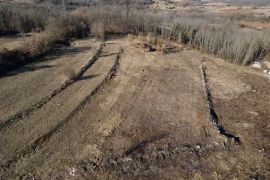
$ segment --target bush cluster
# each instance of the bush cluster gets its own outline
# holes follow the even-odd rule
[[[217,25],[210,19],[204,18],[198,20],[198,17],[171,17],[164,15],[160,16],[156,14],[147,13],[143,11],[122,6],[106,5],[108,6],[95,6],[86,8],[82,8],[72,11],[67,11],[61,8],[57,9],[48,7],[31,7],[24,10],[13,8],[0,6],[0,33],[5,31],[24,32],[28,32],[36,28],[40,28],[43,32],[32,40],[27,42],[26,48],[17,50],[9,51],[5,50],[0,53],[0,62],[10,64],[15,64],[18,62],[23,62],[43,55],[47,52],[57,43],[61,43],[68,44],[71,38],[78,38],[93,37],[102,40],[109,34],[137,34],[146,35],[150,33],[157,37],[172,40],[200,50],[204,52],[211,53],[232,63],[247,65],[261,58],[270,52],[270,31],[252,34],[244,33],[231,24],[227,22]]]
[[[213,54],[232,63],[243,65],[247,65],[263,57],[270,52],[270,37],[269,39],[270,31],[268,30],[257,34],[251,33],[245,33],[240,31],[229,24],[225,24],[221,27],[210,26],[206,23],[194,24],[191,19],[188,21],[186,20],[178,23],[172,27],[171,34],[171,38],[181,43],[200,50],[204,52]]]
[[[42,31],[44,28],[47,20],[49,16],[50,12],[49,8],[45,7],[38,7],[23,5],[19,6],[8,4],[1,4],[0,2],[0,35],[19,33],[27,33],[33,31]]]

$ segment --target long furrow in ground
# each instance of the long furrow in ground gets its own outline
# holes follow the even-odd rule
[[[200,68],[202,77],[203,89],[204,89],[207,101],[206,103],[207,105],[209,116],[209,118],[213,124],[217,129],[220,134],[224,136],[230,140],[232,140],[237,143],[240,144],[240,138],[226,131],[224,127],[222,125],[218,118],[218,116],[214,108],[214,107],[212,99],[212,95],[209,88],[207,75],[206,72],[207,69],[205,65],[204,65],[200,66]]]
[[[216,104],[217,97],[223,97],[217,93],[233,88],[233,94],[223,92],[223,96],[233,96],[232,103],[237,100],[235,93],[241,81],[235,79],[233,71],[223,66],[219,67],[210,61],[206,63],[208,70],[202,68],[202,55],[189,50],[183,50],[177,53],[162,54],[158,52],[143,52],[128,42],[120,40],[114,40],[106,45],[98,60],[86,73],[82,78],[54,97],[41,108],[37,110],[23,121],[13,124],[2,132],[0,154],[4,163],[0,176],[3,179],[69,179],[73,178],[82,179],[126,179],[131,178],[144,179],[192,179],[217,179],[221,177],[232,179],[240,174],[244,177],[256,177],[261,174],[269,174],[265,168],[268,162],[264,152],[259,152],[244,138],[245,136],[231,129],[236,123],[234,118],[229,119],[230,126],[224,119],[226,115],[222,115],[223,108]],[[241,138],[242,146],[235,146],[221,133],[223,129],[221,123],[228,130]],[[125,50],[119,63],[120,58],[119,45],[124,46]],[[114,75],[117,68],[116,77],[109,81],[110,77]],[[229,78],[229,83],[225,84],[223,78]]]
[[[80,167],[86,171],[88,177],[94,176],[99,178],[98,174],[111,174],[122,176],[122,174],[139,176],[139,172],[147,173],[147,167],[151,166],[157,169],[168,165],[173,166],[173,170],[179,174],[190,171],[195,165],[191,163],[197,159],[197,145],[201,148],[210,146],[216,141],[223,140],[215,130],[207,117],[207,110],[198,66],[189,62],[185,53],[162,56],[154,53],[143,53],[135,48],[125,44],[125,52],[121,59],[121,65],[115,79],[110,83],[77,113],[61,131],[47,141],[46,145],[40,147],[38,151],[30,156],[25,157],[7,172],[12,176],[50,178],[68,178],[70,170],[64,168],[68,168],[78,171]],[[160,158],[151,158],[154,153],[168,159],[163,163]],[[182,169],[183,163],[188,163],[187,169]],[[168,158],[175,152],[177,155],[172,159]]]
[[[75,77],[80,77],[79,73],[83,68],[95,54],[97,51],[99,43],[93,42],[90,40],[79,40],[81,41],[76,41],[70,46],[58,46],[46,56],[38,60],[38,62],[26,65],[23,67],[9,73],[5,76],[0,78],[0,102],[1,100],[0,109],[0,130],[12,123],[17,121],[30,114],[34,110],[41,107],[43,105],[52,97],[67,86],[72,81],[68,81]]]
[[[20,120],[28,116],[34,111],[40,108],[52,99],[52,98],[65,89],[73,83],[74,83],[80,79],[84,72],[94,64],[98,58],[102,50],[103,46],[103,44],[101,44],[92,58],[90,58],[88,62],[79,69],[77,73],[74,74],[74,76],[68,77],[65,81],[60,84],[58,88],[54,89],[49,95],[43,98],[34,104],[21,111],[18,112],[11,117],[6,120],[5,119],[3,123],[0,123],[0,131],[13,123],[15,123]]]
[[[112,76],[119,62],[119,55],[122,51],[118,52],[120,47],[116,44],[108,44],[101,53],[100,57],[92,67],[85,72],[81,78],[63,91],[58,94],[42,107],[33,112],[30,116],[25,119],[9,126],[9,128],[5,129],[1,132],[0,147],[0,155],[2,168],[3,170],[2,175],[5,175],[4,171],[26,155],[33,153],[41,145],[49,139],[70,120],[83,105],[101,86],[106,80]]]
[[[106,172],[111,175],[116,175],[116,178],[123,177],[155,177],[162,179],[174,179],[164,172],[174,172],[175,177],[186,177],[187,172],[191,172],[198,165],[193,162],[198,161],[201,152],[207,152],[213,150],[216,144],[222,143],[224,139],[217,133],[208,118],[208,113],[201,78],[198,59],[190,59],[186,51],[176,54],[170,54],[163,56],[157,54],[151,62],[149,66],[145,66],[141,76],[137,77],[137,81],[142,81],[141,93],[137,95],[136,100],[132,105],[125,120],[106,139],[99,148],[103,152],[103,156],[96,161],[80,164],[82,169],[87,168],[86,174],[94,170],[93,174],[98,177]]]
[[[43,173],[49,170],[48,168],[53,168],[58,165],[62,166],[64,162],[75,162],[79,160],[92,158],[95,154],[94,144],[92,148],[93,141],[98,140],[102,141],[105,135],[109,133],[128,115],[128,112],[132,110],[132,105],[140,93],[140,90],[144,85],[143,81],[138,82],[134,81],[136,74],[140,74],[142,70],[139,64],[134,60],[143,60],[139,63],[145,64],[144,60],[145,56],[136,56],[136,52],[129,51],[126,53],[126,50],[123,55],[125,62],[121,57],[121,66],[117,73],[116,78],[108,83],[99,93],[80,110],[62,130],[50,139],[46,145],[42,146],[37,152],[17,163],[15,167],[10,169],[10,174],[15,176],[19,175],[13,172],[15,171],[19,172],[20,176],[27,171],[30,175],[38,171],[39,173],[41,168]],[[129,59],[129,55],[127,53],[131,53],[135,55],[133,58]],[[119,111],[119,108],[124,109],[123,113]],[[47,166],[47,165],[52,163],[54,164]],[[117,62],[116,66],[120,65]],[[106,94],[104,95],[104,90]]]

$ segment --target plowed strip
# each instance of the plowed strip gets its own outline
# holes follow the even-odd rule
[[[1,135],[1,148],[0,150],[2,158],[1,160],[3,169],[7,168],[22,157],[33,152],[56,132],[66,123],[70,120],[70,116],[74,116],[76,112],[101,86],[109,77],[113,76],[115,70],[117,66],[118,55],[116,54],[111,56],[101,57],[90,69],[86,71],[84,76],[78,81],[64,91],[63,91],[56,96],[48,103],[36,111],[28,118],[13,125],[8,129],[5,130]],[[119,51],[119,47],[116,45],[107,45],[105,48],[103,53],[108,51],[108,54],[114,53]],[[16,141],[12,142],[12,139]]]
[[[63,82],[59,87],[60,88],[55,89],[51,94],[44,98],[39,101],[33,105],[17,113],[2,123],[0,123],[0,131],[4,128],[5,128],[12,124],[13,123],[17,122],[22,119],[29,115],[34,111],[40,108],[44,105],[51,99],[59,93],[75,82],[82,76],[84,72],[94,64],[98,58],[102,49],[103,45],[100,45],[95,55],[82,67],[81,68],[75,76],[75,77],[70,78]]]
[[[70,46],[58,46],[46,56],[33,63],[24,66],[11,72],[4,77],[0,77],[0,123],[2,127],[8,122],[26,115],[41,104],[47,101],[48,98],[57,93],[57,90],[61,89],[63,84],[71,77],[76,76],[76,72],[79,72],[82,67],[94,56],[97,51],[99,43],[93,42],[90,40],[77,40]]]

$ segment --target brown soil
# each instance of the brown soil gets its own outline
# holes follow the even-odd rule
[[[250,28],[259,30],[270,29],[270,23],[257,22],[247,21],[242,21],[238,23],[241,25],[241,26]]]
[[[29,33],[22,35],[18,35],[4,36],[0,37],[0,50],[6,49],[11,50],[20,48],[24,47],[25,44],[27,40],[28,40],[36,36],[39,33]]]
[[[0,101],[1,101],[0,110],[1,117],[0,118],[0,124],[11,118],[19,112],[20,112],[35,104],[38,101],[48,96],[56,89],[66,80],[70,78],[74,74],[93,56],[97,49],[98,44],[94,44],[90,41],[78,41],[79,45],[75,46],[76,42],[72,47],[61,46],[57,47],[51,54],[42,59],[37,63],[27,65],[15,71],[10,73],[4,77],[0,79],[0,94],[1,92]]]
[[[40,108],[0,131],[0,154],[2,171],[0,173],[2,179],[26,178],[45,179],[150,179],[249,179],[266,179],[270,177],[269,164],[270,112],[269,95],[270,91],[269,79],[261,74],[247,68],[241,68],[201,54],[195,51],[183,49],[179,52],[170,53],[165,55],[160,52],[145,52],[130,43],[120,39],[116,39],[105,42],[105,46],[93,65],[85,72],[81,78],[59,93]],[[223,127],[227,133],[240,138],[240,143],[233,141],[230,137],[220,133],[218,128],[211,121],[213,114],[213,110],[217,116],[218,125]],[[206,67],[205,73],[208,81],[204,81],[200,66]],[[28,104],[27,99],[16,99],[16,102]],[[0,84],[6,83],[8,87],[12,82],[0,80]],[[24,79],[23,73],[15,76]],[[207,95],[206,90],[210,91],[210,100]],[[209,115],[209,106],[212,102],[211,110]]]

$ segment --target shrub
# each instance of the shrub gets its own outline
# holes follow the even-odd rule
[[[79,17],[69,14],[65,13],[56,18],[51,18],[45,28],[45,31],[51,32],[53,34],[57,37],[60,38],[67,38],[72,37],[81,38],[87,36],[88,36],[89,29],[89,25],[87,25],[86,21],[81,20]]]
[[[104,24],[100,22],[94,22],[93,24],[92,22],[91,31],[91,35],[92,35],[97,39],[103,41],[105,37],[104,26]]]
[[[15,33],[25,33],[38,29],[44,29],[44,27],[49,16],[49,8],[41,7],[35,7],[28,5],[22,5],[18,6],[11,4],[0,4],[0,34]]]
[[[132,34],[145,36],[149,35],[148,39],[155,42],[151,44],[157,44],[157,38],[161,38],[175,41],[200,50],[204,52],[211,53],[232,63],[246,65],[258,60],[270,52],[270,35],[269,31],[262,32],[261,35],[258,33],[247,33],[243,32],[231,22],[227,22],[219,23],[225,20],[221,17],[214,17],[204,14],[202,19],[197,15],[192,17],[186,16],[180,18],[176,18],[163,15],[162,17],[156,14],[155,15],[134,9],[131,9],[127,16],[125,6],[113,6],[115,5],[101,6],[96,5],[89,8],[81,8],[70,12],[59,9],[55,12],[53,8],[49,11],[50,13],[42,15],[41,12],[47,12],[48,9],[38,9],[36,15],[31,11],[35,8],[30,8],[26,11],[20,11],[16,14],[13,8],[0,8],[0,32],[9,31],[14,31],[27,32],[34,28],[41,28],[45,31],[37,39],[33,39],[27,46],[29,48],[22,51],[29,55],[37,57],[45,53],[57,42],[68,43],[70,38],[83,38],[91,35],[102,41],[107,34]],[[2,54],[7,54],[8,58],[12,52],[2,52]],[[14,52],[14,54],[22,54],[20,53]]]
[[[57,40],[57,39],[53,34],[46,32],[44,32],[34,37],[27,41],[25,47],[24,45],[23,51],[27,53],[31,57],[38,57],[46,53],[53,48],[54,44]]]
[[[30,62],[43,55],[47,53],[53,46],[56,40],[51,34],[47,33],[42,33],[25,42],[24,46],[18,49],[9,50],[5,49],[1,50],[0,53],[0,57],[1,67],[3,66],[7,68],[6,70],[8,70],[8,68],[13,67],[19,66],[22,64]],[[4,70],[0,68],[0,72],[3,73]]]
[[[178,35],[178,42],[185,44],[202,51],[213,54],[230,62],[236,64],[247,65],[261,58],[270,52],[269,46],[270,42],[268,32],[262,32],[262,34],[248,33],[240,32],[239,29],[235,29],[231,24],[224,24],[224,26],[210,26],[204,22],[202,22],[199,24],[194,23],[194,21],[185,19],[172,26],[172,31],[170,35],[174,40]]]

